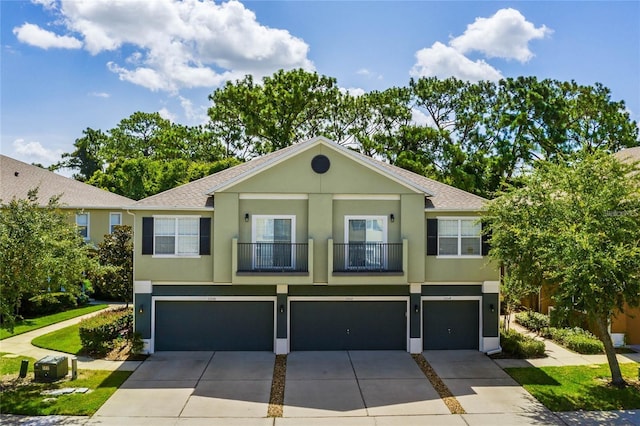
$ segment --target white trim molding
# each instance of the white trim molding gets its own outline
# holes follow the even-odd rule
[[[286,284],[278,284],[276,287],[276,293],[279,294],[288,294],[288,285]]]
[[[481,350],[486,353],[499,353],[502,349],[500,345],[500,337],[483,337],[482,342],[482,346]]]
[[[377,201],[398,201],[401,199],[399,194],[333,194],[333,200],[345,200],[349,201],[353,200],[358,201],[364,201],[368,200]]]
[[[422,353],[423,349],[422,340],[422,338],[410,338],[409,352],[412,354],[417,354]]]
[[[133,282],[133,286],[134,294],[151,294],[152,292],[152,281],[148,280],[149,281],[146,280],[142,281],[135,281]]]
[[[287,338],[276,338],[275,347],[275,354],[278,355],[284,355],[289,353],[289,339]]]
[[[308,194],[298,194],[290,193],[292,194],[282,193],[239,193],[239,200],[308,200]]]
[[[484,281],[482,284],[482,292],[486,294],[489,293],[499,293],[500,286],[500,282],[498,281]]]
[[[410,294],[421,294],[422,290],[422,283],[410,283],[409,286]]]

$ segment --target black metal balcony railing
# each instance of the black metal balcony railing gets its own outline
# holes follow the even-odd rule
[[[346,244],[334,243],[334,252],[333,266],[334,272],[403,272],[403,263],[402,259],[403,251],[403,243],[352,243]]]
[[[238,243],[238,272],[268,272],[272,273],[283,272],[308,272],[308,243]]]

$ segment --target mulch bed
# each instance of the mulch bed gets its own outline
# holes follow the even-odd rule
[[[413,354],[412,357],[418,365],[421,370],[428,379],[443,401],[452,414],[467,414],[459,402],[429,364],[422,354]]]
[[[283,415],[284,395],[286,371],[286,365],[287,355],[276,355],[273,374],[272,384],[269,403],[267,417],[282,417]]]

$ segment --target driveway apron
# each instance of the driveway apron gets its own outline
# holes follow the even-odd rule
[[[458,350],[460,351],[427,351],[423,354],[435,371],[459,402],[467,413],[463,417],[470,424],[504,424],[563,424],[559,419],[518,384],[492,360],[482,353],[475,351]]]
[[[284,418],[302,417],[307,418],[328,417],[417,415],[426,414],[449,414],[448,410],[409,354],[402,351],[334,351],[330,352],[294,352],[288,355],[285,391]]]
[[[236,417],[240,418],[265,417],[268,406],[274,359],[273,353],[258,352],[158,352],[145,361],[98,411],[93,419],[123,418],[186,418],[190,417],[205,418],[219,418]]]

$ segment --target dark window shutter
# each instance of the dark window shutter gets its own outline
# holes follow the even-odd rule
[[[153,254],[154,230],[154,217],[142,217],[142,254]]]
[[[438,219],[427,219],[427,256],[436,256],[438,248]]]
[[[200,218],[200,238],[199,255],[210,255],[211,226],[211,218]]]
[[[485,233],[486,224],[483,221],[482,226],[482,254],[483,256],[487,256],[489,254],[491,234],[489,233]]]

